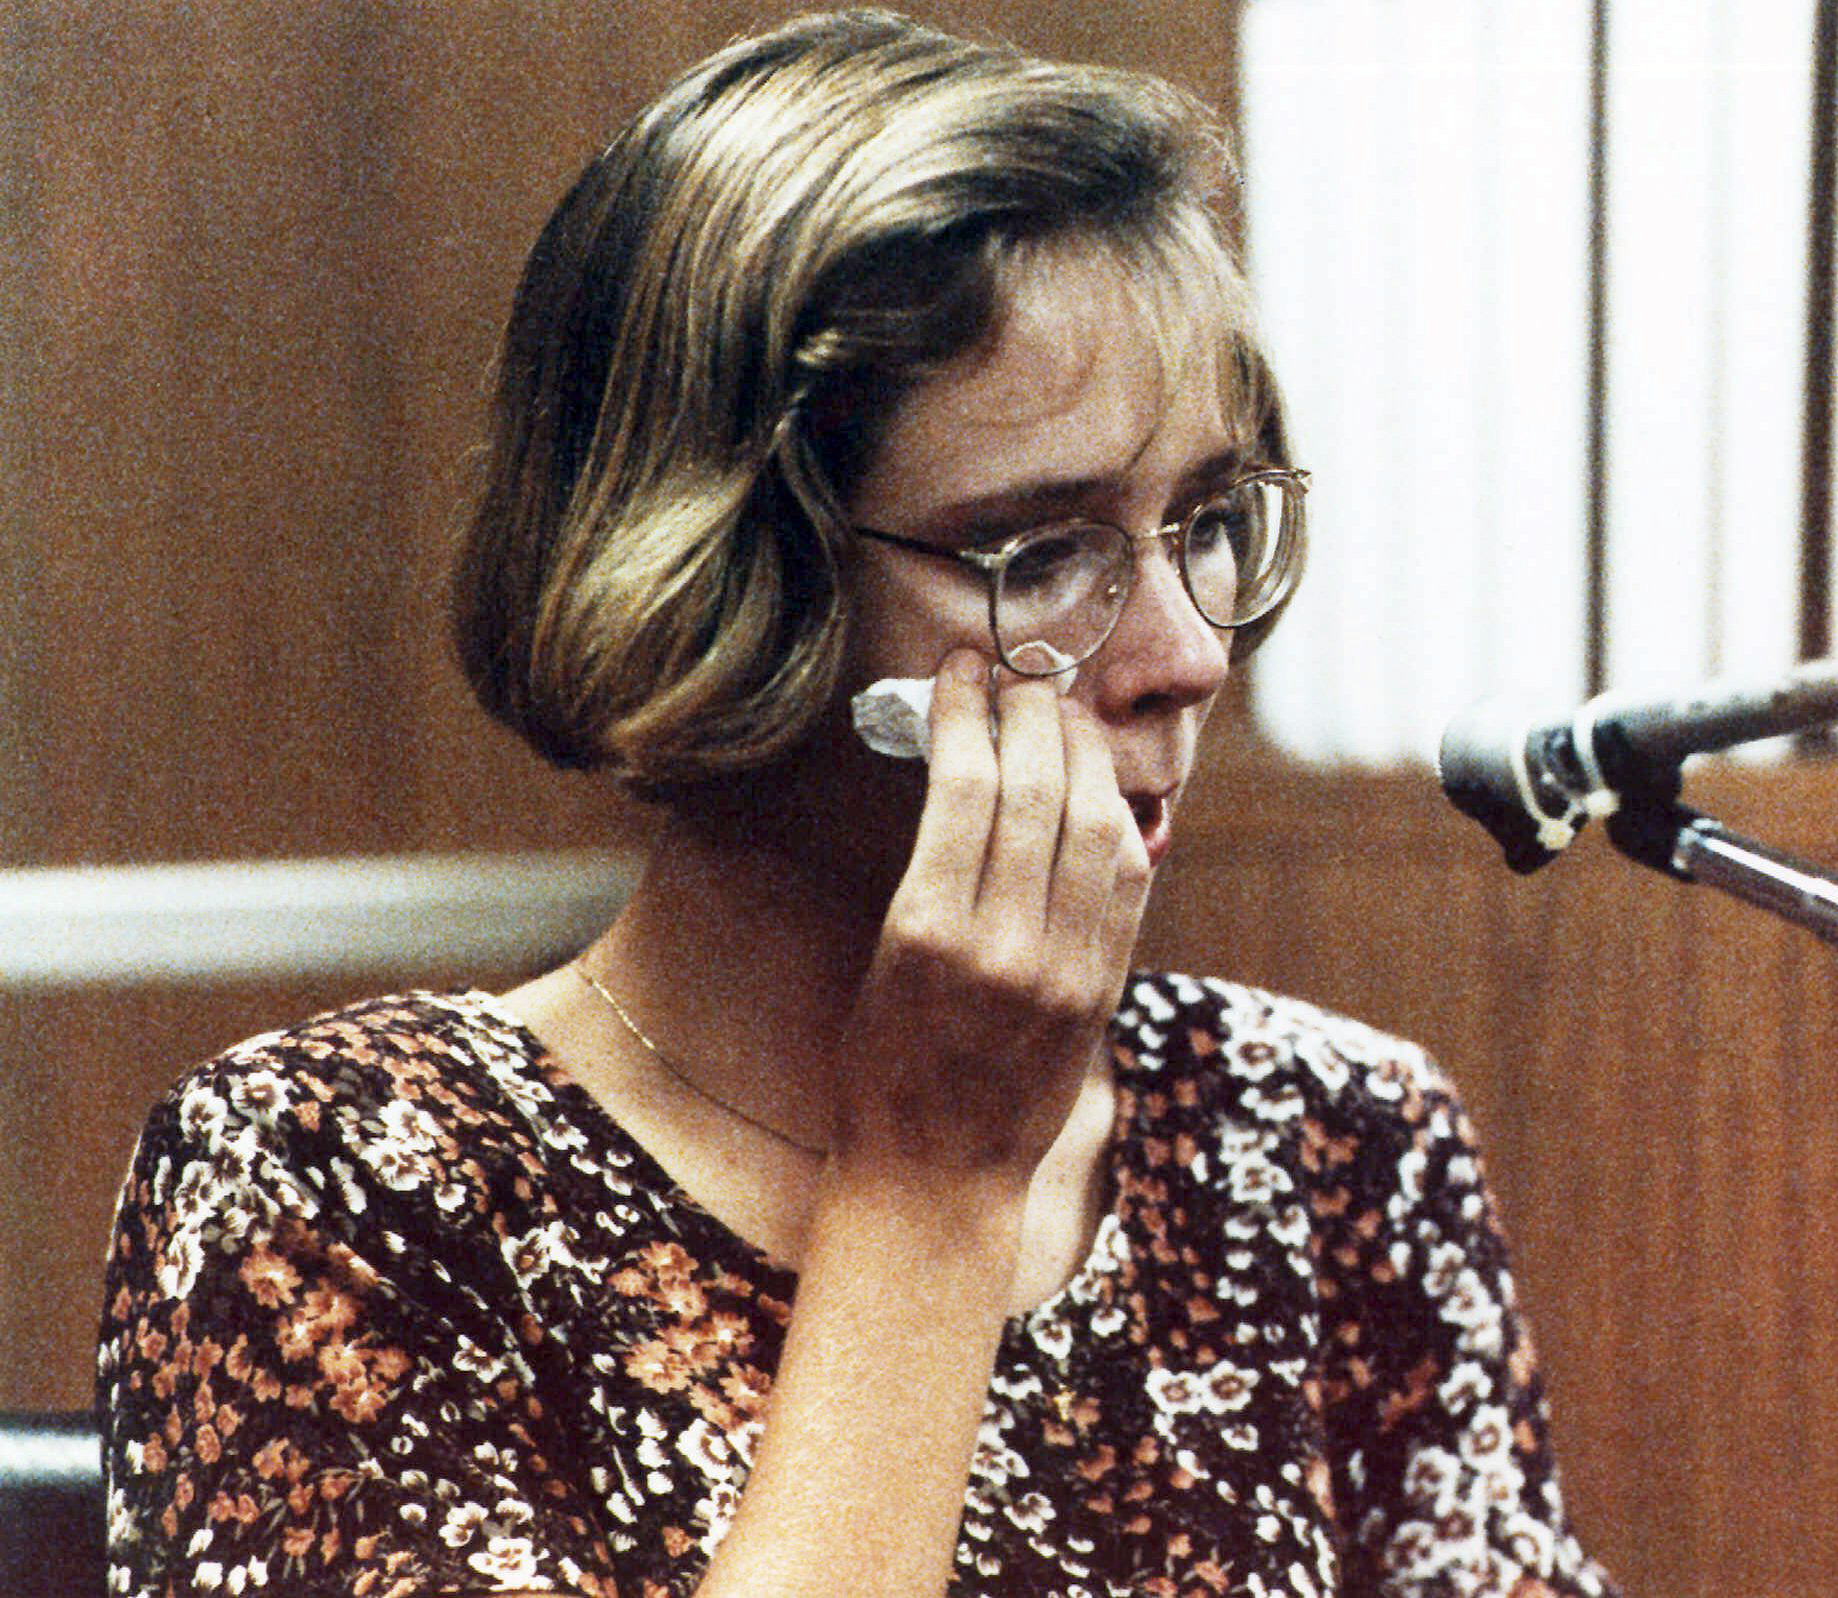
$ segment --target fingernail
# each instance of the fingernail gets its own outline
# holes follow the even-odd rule
[[[951,673],[960,681],[968,685],[979,684],[986,680],[987,663],[979,653],[969,648],[960,648],[949,654],[943,668]]]

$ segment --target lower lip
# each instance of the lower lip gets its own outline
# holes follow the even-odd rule
[[[1168,800],[1164,797],[1154,799],[1133,809],[1151,867],[1158,866],[1172,844],[1172,811]]]

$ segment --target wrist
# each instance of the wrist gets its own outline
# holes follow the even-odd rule
[[[828,1144],[830,1160],[849,1170],[851,1179],[923,1193],[934,1189],[947,1199],[961,1194],[999,1202],[1006,1196],[1024,1195],[1040,1163],[1063,1128],[1069,1106],[1056,1102],[1019,1108],[1006,1103],[1001,1114],[982,1113],[943,1119],[913,1110],[894,1094],[865,1106],[845,1106],[831,1126]]]
[[[993,1235],[1019,1226],[1031,1179],[1031,1170],[1006,1162],[961,1162],[943,1161],[878,1143],[846,1143],[829,1150],[822,1173],[821,1188],[825,1194],[849,1195],[853,1201],[910,1215],[917,1219],[931,1215],[955,1224],[984,1217]]]
[[[983,1277],[1005,1297],[1019,1253],[1028,1189],[1027,1177],[996,1167],[953,1168],[856,1147],[830,1153],[821,1177],[812,1234],[834,1240],[843,1235],[876,1247],[894,1268]]]

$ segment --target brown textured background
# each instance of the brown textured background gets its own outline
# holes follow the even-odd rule
[[[636,818],[518,752],[470,707],[445,656],[438,600],[496,327],[534,230],[606,129],[687,59],[790,6],[479,1],[450,5],[8,1],[0,4],[0,377],[0,865],[54,865],[608,843],[637,837]],[[1261,751],[1241,716],[1225,717],[1155,909],[1149,958],[1296,990],[1424,1039],[1454,1068],[1480,1124],[1555,1392],[1560,1446],[1583,1536],[1635,1594],[1812,1598],[1838,1590],[1838,985],[1826,950],[1752,912],[1637,874],[1592,839],[1541,878],[1509,880],[1421,772],[1378,777],[1301,771]],[[402,982],[503,981],[511,972],[380,970],[374,980],[0,996],[0,1408],[83,1405],[108,1207],[144,1106],[189,1059],[324,1004]],[[1222,1],[999,3],[912,6],[1040,48],[1167,71],[1218,102],[1229,96],[1233,9]],[[1695,790],[1725,819],[1774,842],[1838,861],[1829,768],[1711,774]]]

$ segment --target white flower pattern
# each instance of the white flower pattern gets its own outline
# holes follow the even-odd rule
[[[406,995],[256,1039],[187,1077],[150,1122],[124,1189],[99,1375],[108,1413],[110,1591],[136,1598],[176,1585],[232,1593],[310,1584],[331,1560],[373,1592],[504,1587],[586,1593],[692,1589],[743,1495],[796,1282],[694,1208],[487,997]],[[1385,1583],[1396,1598],[1600,1598],[1612,1589],[1570,1536],[1545,1440],[1543,1408],[1481,1175],[1448,1085],[1419,1051],[1354,1023],[1244,987],[1174,976],[1134,979],[1114,1025],[1121,1122],[1108,1211],[1081,1269],[1045,1306],[1007,1325],[970,1471],[951,1595],[1234,1593],[1317,1598]]]

